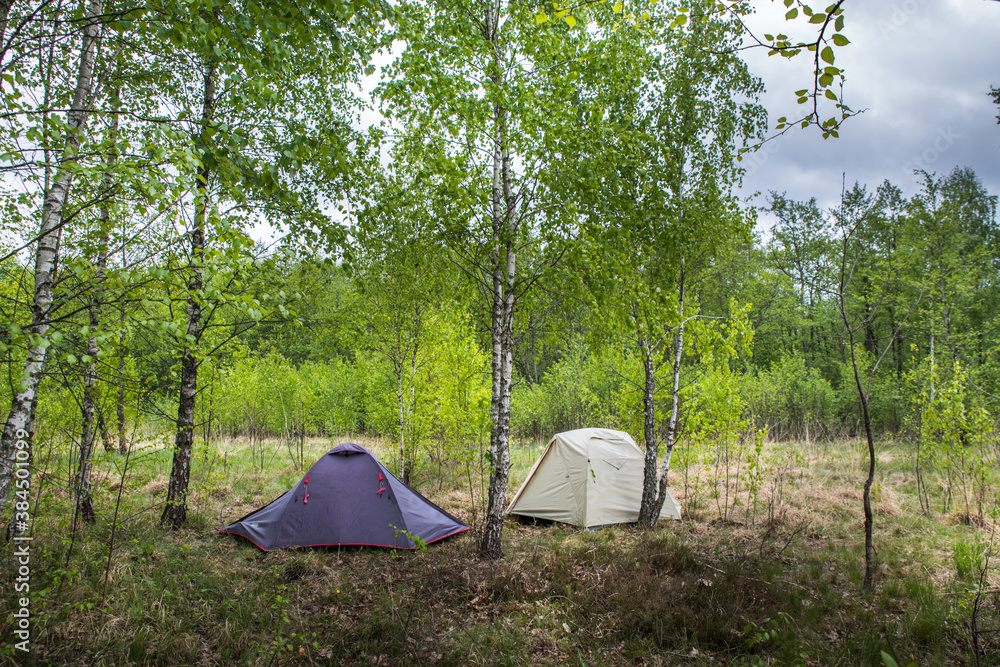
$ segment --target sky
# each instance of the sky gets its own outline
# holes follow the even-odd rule
[[[1000,127],[997,123],[998,108],[988,95],[991,86],[1000,87],[1000,2],[984,0],[847,0],[844,5],[846,23],[844,33],[852,43],[836,50],[836,64],[845,69],[844,100],[853,109],[866,111],[844,122],[839,138],[823,139],[817,128],[796,128],[766,144],[764,149],[745,157],[747,172],[741,194],[757,205],[765,205],[768,191],[774,190],[798,201],[815,197],[822,209],[838,205],[843,177],[849,189],[856,180],[872,191],[886,179],[911,196],[920,189],[914,168],[945,175],[958,166],[971,166],[992,194],[1000,195]],[[791,60],[767,56],[764,49],[746,50],[745,58],[752,72],[763,79],[767,91],[761,101],[768,110],[771,128],[778,117],[801,118],[802,108],[796,104],[794,91],[812,86],[812,61],[801,56]],[[783,33],[799,38],[808,34],[802,21],[785,22],[783,2],[757,1],[757,14],[749,21],[754,32]],[[766,230],[771,218],[762,214],[757,229]]]

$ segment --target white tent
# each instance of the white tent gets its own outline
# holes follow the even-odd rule
[[[644,454],[627,433],[607,429],[587,428],[557,434],[551,439],[510,504],[507,513],[540,518],[585,527],[637,521],[642,497]],[[659,518],[681,519],[680,507],[669,491]]]

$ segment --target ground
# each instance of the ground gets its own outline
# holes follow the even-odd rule
[[[496,562],[477,560],[474,530],[419,551],[309,549],[266,552],[214,529],[275,498],[305,473],[281,442],[265,442],[254,457],[244,441],[228,440],[203,448],[195,464],[189,528],[172,533],[157,525],[171,452],[161,444],[137,448],[128,462],[107,453],[97,462],[98,525],[73,527],[64,452],[49,450],[48,473],[37,480],[31,583],[32,636],[28,655],[13,650],[13,559],[4,554],[0,664],[491,665],[746,665],[981,664],[1000,664],[1000,580],[992,555],[996,489],[981,515],[932,493],[930,514],[921,511],[911,456],[907,442],[882,442],[874,501],[878,567],[875,590],[863,591],[863,452],[857,442],[768,443],[760,474],[751,479],[751,467],[701,466],[672,472],[672,490],[686,511],[682,522],[662,522],[654,532],[619,525],[592,532],[559,525],[526,525],[510,518],[505,527],[505,558]],[[482,479],[456,474],[455,466],[429,465],[416,471],[415,487],[446,510],[475,526],[482,515]],[[542,444],[516,446],[510,493],[516,491]],[[317,439],[307,444],[304,466],[341,439]],[[364,441],[388,462],[392,448]]]

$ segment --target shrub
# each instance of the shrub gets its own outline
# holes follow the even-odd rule
[[[755,375],[748,376],[742,386],[741,393],[754,423],[768,426],[770,435],[778,440],[795,437],[808,439],[830,435],[837,427],[837,395],[830,383],[822,377],[818,369],[806,367],[803,359],[799,357],[787,357],[766,370],[758,370]]]

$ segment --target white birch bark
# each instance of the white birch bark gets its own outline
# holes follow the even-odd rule
[[[488,503],[479,555],[488,559],[502,558],[502,532],[510,463],[509,443],[513,345],[514,286],[516,271],[516,245],[517,222],[514,216],[513,180],[507,134],[507,110],[498,101],[494,106],[491,211],[493,230],[491,239],[492,293],[491,331],[492,347],[491,434],[491,470]],[[501,47],[498,40],[499,16],[495,9],[487,6],[484,38],[492,44],[495,73],[494,85],[500,88],[502,67]]]
[[[37,393],[44,369],[48,344],[46,337],[52,313],[56,306],[52,290],[57,271],[64,207],[70,192],[82,134],[87,122],[100,27],[99,19],[103,12],[103,0],[91,0],[87,10],[87,23],[84,31],[73,97],[66,119],[67,128],[62,157],[54,179],[45,193],[35,259],[31,325],[27,329],[32,343],[25,365],[20,390],[14,397],[0,439],[0,513],[4,509],[14,469],[14,459],[19,441],[25,442],[30,460]],[[7,533],[17,536],[25,531],[19,526],[14,526]]]
[[[655,525],[655,507],[657,492],[657,465],[658,443],[656,432],[656,420],[655,393],[656,389],[654,352],[646,333],[640,333],[638,341],[642,356],[644,372],[643,412],[644,416],[644,443],[645,441],[643,488],[638,521],[640,525],[647,526]],[[636,326],[640,326],[636,316]]]
[[[668,476],[673,448],[676,445],[680,397],[680,380],[683,351],[685,320],[684,314],[686,279],[683,256],[681,266],[679,292],[679,315],[680,319],[674,341],[674,356],[672,386],[672,402],[666,437],[665,454],[659,480],[659,488],[653,521],[653,526],[660,514],[668,493]]]
[[[165,506],[161,518],[161,523],[173,529],[180,529],[186,522],[186,498],[190,478],[193,448],[199,360],[196,347],[202,332],[202,318],[201,293],[203,286],[203,264],[205,245],[205,233],[210,203],[208,185],[212,170],[204,165],[199,171],[195,205],[194,227],[191,234],[191,276],[187,285],[188,297],[186,339],[181,362],[181,382],[173,459]],[[215,91],[217,65],[213,61],[205,64],[202,121],[205,125],[213,119],[216,100]]]

